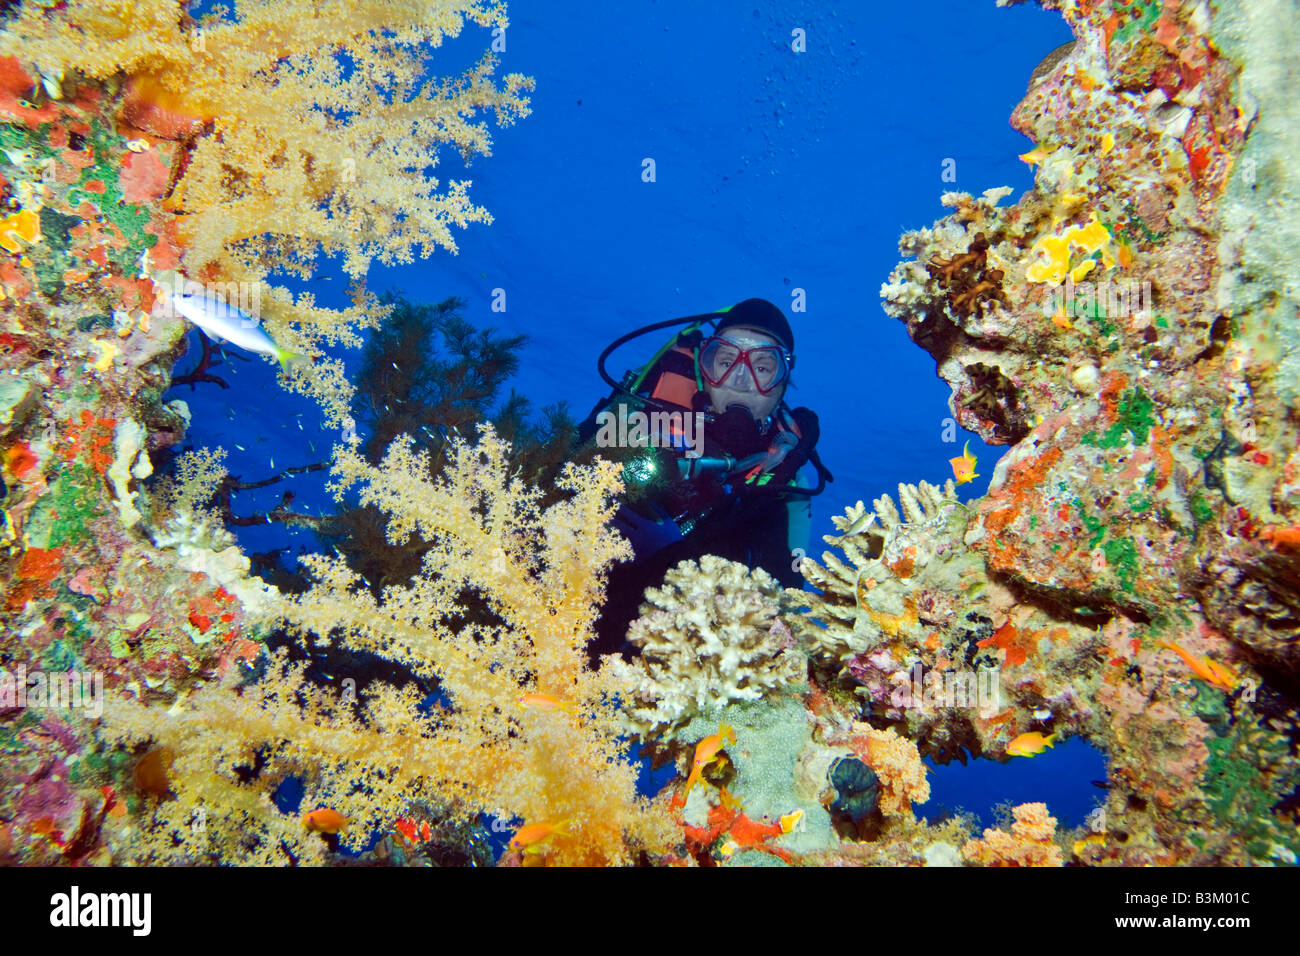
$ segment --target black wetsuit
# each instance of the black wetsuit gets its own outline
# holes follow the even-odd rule
[[[777,489],[792,484],[800,467],[806,463],[819,435],[817,416],[807,408],[782,411],[762,429],[746,416],[730,414],[713,418],[704,428],[702,453],[707,459],[728,455],[737,460],[768,449],[778,430],[797,431],[798,441],[763,485],[727,484],[717,472],[690,479],[676,478],[676,462],[685,455],[680,449],[658,448],[662,471],[675,478],[654,490],[649,496],[622,506],[617,524],[627,533],[628,519],[644,527],[654,526],[649,514],[663,516],[660,525],[681,536],[667,544],[651,535],[628,534],[637,552],[634,560],[616,564],[611,571],[602,615],[597,624],[597,637],[588,650],[593,655],[632,651],[626,643],[627,626],[638,616],[646,587],[660,586],[667,571],[678,563],[711,554],[766,571],[787,587],[800,587],[804,580],[794,568],[790,531],[791,507],[807,509],[808,497],[780,493]],[[596,430],[594,414],[579,430],[579,442],[589,442]],[[706,408],[707,400],[702,392],[694,398],[695,411]]]

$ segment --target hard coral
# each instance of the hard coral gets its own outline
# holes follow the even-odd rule
[[[847,660],[846,673],[872,692],[873,718],[903,719],[925,754],[938,739],[994,750],[1030,729],[1029,714],[1050,714],[1052,732],[1076,731],[1105,749],[1110,758],[1109,825],[1124,832],[1125,861],[1224,863],[1293,858],[1291,809],[1271,787],[1242,814],[1205,797],[1223,783],[1218,750],[1232,740],[1234,768],[1247,768],[1271,746],[1262,736],[1231,733],[1266,709],[1278,729],[1296,730],[1291,692],[1245,700],[1252,665],[1292,674],[1300,667],[1300,645],[1294,639],[1300,596],[1300,554],[1284,529],[1300,525],[1294,456],[1300,376],[1284,356],[1295,352],[1295,300],[1297,196],[1292,157],[1300,147],[1296,100],[1285,92],[1291,52],[1280,31],[1259,28],[1246,1],[1099,0],[1058,5],[1077,37],[1074,45],[1030,87],[1011,124],[1040,145],[1022,157],[1036,166],[1036,186],[1011,207],[944,196],[954,215],[900,239],[901,261],[882,290],[886,311],[902,320],[952,388],[956,420],[991,440],[1011,443],[962,541],[987,566],[965,580],[1001,596],[964,616],[979,626],[965,643],[1018,676],[1002,685],[1016,705],[988,719],[950,711],[926,727],[913,709],[886,709],[880,677],[930,650],[907,625]],[[1003,273],[1003,307],[963,315],[949,300],[949,280],[981,257]],[[819,610],[834,635],[852,602],[836,590]],[[1002,377],[1014,384],[1016,429],[997,416]],[[962,650],[950,632],[935,631],[934,651],[946,665]],[[1207,624],[1236,648],[1198,646],[1185,638]],[[1190,676],[1227,659],[1233,672],[1213,681]],[[1184,645],[1195,667],[1157,648],[1170,641]],[[910,579],[932,591],[929,569],[919,561]],[[1244,840],[1242,818],[1263,837]]]
[[[917,581],[932,562],[943,564],[953,560],[973,566],[974,562],[964,557],[959,538],[965,526],[964,506],[958,501],[954,481],[948,480],[942,489],[923,481],[918,485],[899,484],[899,506],[886,494],[873,502],[875,511],[865,516],[862,503],[834,520],[846,533],[839,536],[824,536],[826,543],[838,546],[849,560],[847,564],[828,551],[823,553],[824,568],[810,558],[803,561],[802,572],[821,595],[792,590],[786,593],[789,601],[807,605],[807,614],[793,620],[796,634],[810,645],[823,663],[838,667],[857,654],[919,632],[920,612],[916,597]],[[928,615],[943,601],[933,594],[922,601]]]
[[[757,700],[805,680],[806,659],[780,615],[781,587],[768,573],[708,554],[698,562],[684,561],[668,572],[662,588],[648,588],[640,617],[629,628],[629,640],[641,650],[640,657],[630,663],[610,658],[614,672],[625,683],[625,714],[632,728],[646,740],[681,726],[698,713],[715,710],[734,700]]]

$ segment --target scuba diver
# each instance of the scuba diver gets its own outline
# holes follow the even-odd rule
[[[807,550],[811,521],[811,499],[833,478],[817,457],[818,418],[809,408],[790,409],[784,401],[794,363],[794,332],[779,307],[763,299],[750,298],[726,310],[656,323],[622,336],[601,353],[597,370],[615,392],[599,403],[578,431],[579,446],[622,462],[625,495],[613,523],[631,542],[636,558],[613,567],[591,655],[629,651],[626,629],[639,612],[646,587],[660,586],[667,571],[682,561],[712,554],[765,570],[786,586],[799,587],[803,580],[795,568],[795,548]],[[616,382],[605,370],[605,361],[614,350],[633,338],[682,323],[688,327],[668,340],[646,366]],[[818,477],[815,486],[803,466],[810,464]]]

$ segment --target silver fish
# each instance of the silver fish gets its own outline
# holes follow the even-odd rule
[[[199,294],[176,292],[171,293],[171,302],[176,312],[218,341],[227,341],[245,350],[272,356],[285,368],[306,361],[305,357],[281,348],[261,329],[259,320],[222,298],[205,291]]]
[[[855,519],[852,523],[843,533],[834,539],[833,543],[838,545],[852,536],[863,532],[874,524],[877,519],[877,514],[874,512],[867,512]]]

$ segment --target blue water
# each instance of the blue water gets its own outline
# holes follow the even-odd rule
[[[1046,802],[1060,828],[1080,827],[1093,807],[1104,804],[1106,791],[1092,784],[1093,780],[1104,782],[1107,776],[1104,755],[1080,738],[1070,738],[1034,757],[1015,757],[1004,763],[983,759],[970,760],[965,766],[955,762],[939,766],[928,760],[931,795],[928,801],[914,808],[918,816],[935,821],[958,810],[964,810],[978,817],[980,827],[990,827],[999,823],[993,808],[1003,804],[1016,805],[1029,802]]]
[[[469,322],[530,336],[514,386],[540,405],[563,400],[579,418],[606,392],[594,369],[598,353],[611,339],[639,325],[764,297],[785,308],[796,331],[798,361],[789,403],[813,408],[821,418],[821,455],[837,479],[814,504],[814,554],[834,512],[910,482],[951,478],[949,462],[968,438],[982,477],[962,488],[970,496],[983,494],[1000,451],[959,430],[954,445],[941,441],[949,393],[928,357],[879,306],[879,289],[898,259],[897,236],[945,215],[939,194],[1011,185],[1018,193],[1033,183],[1028,167],[1016,157],[1033,145],[1007,123],[1035,64],[1071,35],[1059,16],[1029,5],[998,9],[991,0],[914,0],[909,4],[739,3],[549,1],[543,5],[516,3],[500,69],[536,77],[531,117],[494,133],[494,155],[465,167],[455,153],[441,157],[437,176],[472,179],[471,197],[491,211],[496,223],[456,234],[460,252],[397,268],[373,267],[367,287],[430,302],[461,296]],[[269,362],[232,358],[216,372],[232,386],[173,390],[195,413],[190,443],[227,447],[231,472],[250,480],[324,458],[338,434],[323,435],[316,405],[279,391]],[[1100,793],[1088,781],[1105,777],[1100,755],[1079,741],[1030,760],[941,767],[931,779],[936,801],[985,813],[997,802],[1044,799],[1063,821],[1080,821]],[[287,487],[297,492],[294,508],[316,512],[334,508],[317,474],[235,497],[237,509],[273,508]],[[311,534],[269,526],[239,530],[246,551],[316,547]],[[475,27],[439,50],[439,68],[455,72],[474,62],[491,39]],[[346,282],[334,263],[317,280],[287,286],[311,289],[323,305],[344,306]],[[610,362],[615,376],[648,356],[631,346]],[[805,30],[807,53],[791,52],[791,30]],[[505,289],[506,312],[491,311],[495,289]],[[794,290],[803,290],[808,310],[791,313]],[[656,182],[641,181],[646,158],[655,162]],[[197,345],[177,368],[187,372],[197,356]],[[957,181],[940,178],[948,160]]]

